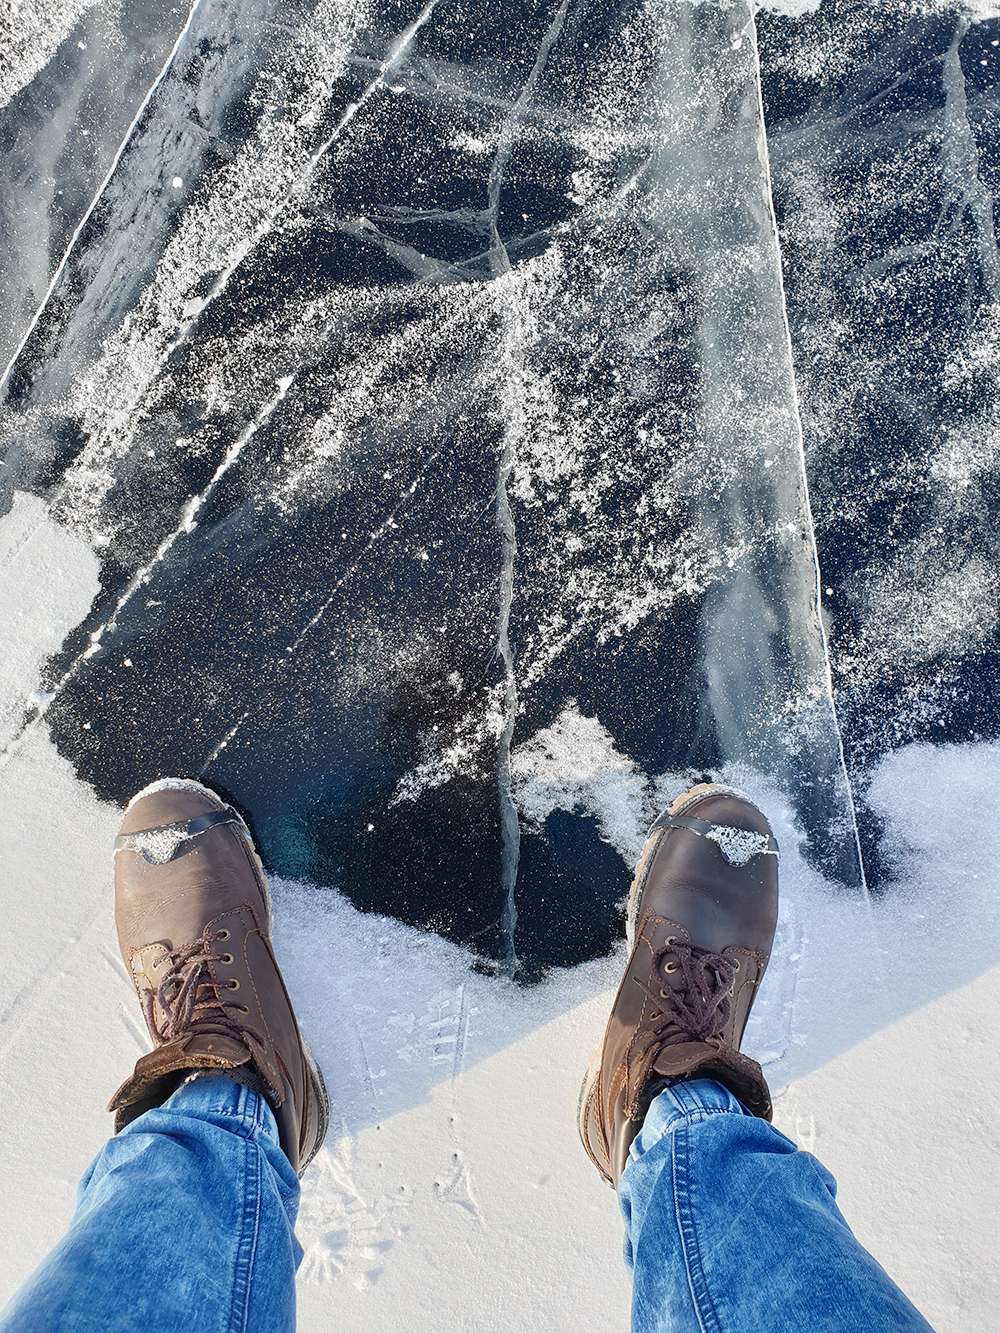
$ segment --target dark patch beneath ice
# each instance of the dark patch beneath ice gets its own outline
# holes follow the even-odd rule
[[[796,717],[786,596],[799,547],[762,544],[761,529],[788,517],[765,508],[769,475],[719,451],[705,475],[684,478],[684,461],[706,447],[711,311],[693,254],[651,203],[661,147],[645,120],[660,61],[653,13],[638,3],[448,6],[444,1],[296,194],[265,158],[243,203],[266,221],[230,273],[208,243],[170,317],[182,331],[119,422],[113,374],[98,382],[108,404],[72,401],[74,387],[131,318],[135,365],[158,330],[141,297],[191,210],[225,200],[219,181],[277,123],[315,152],[367,91],[417,8],[376,7],[317,101],[311,129],[289,24],[242,29],[240,41],[194,32],[175,80],[166,79],[14,372],[2,418],[3,485],[44,493],[58,519],[102,535],[102,594],[46,672],[58,693],[46,717],[60,750],[102,797],[120,802],[161,773],[202,774],[246,811],[271,871],[344,891],[357,906],[438,931],[500,964],[516,953],[523,979],[606,952],[621,932],[628,868],[591,813],[554,810],[541,828],[523,823],[516,883],[505,881],[506,755],[572,706],[599,722],[644,775],[703,773],[749,755],[781,767],[816,865],[850,884],[853,832],[830,836],[839,755],[829,736],[783,759],[768,692],[778,680]],[[798,21],[758,15],[771,162],[837,701],[857,795],[881,754],[907,740],[997,736],[996,518],[1000,462],[984,444],[997,428],[993,313],[1000,295],[983,218],[999,180],[996,22],[959,30],[954,15],[898,20],[896,9],[827,4]],[[751,641],[718,646],[728,566],[744,538],[761,603],[774,612]],[[682,5],[665,11],[696,44],[717,24],[718,69],[737,59],[740,12]],[[709,697],[708,643],[735,699],[733,718],[768,741],[738,754]],[[742,528],[717,527],[733,548],[716,569],[694,535],[717,499],[731,499]],[[878,886],[880,829],[861,803],[858,827],[871,885]],[[739,125],[746,82],[720,95],[720,126]],[[205,492],[194,527],[182,528],[185,505]],[[112,621],[96,654],[84,657],[91,634]],[[522,452],[522,471],[506,467],[512,437]],[[186,194],[156,193],[177,172]],[[138,571],[149,575],[116,611]]]

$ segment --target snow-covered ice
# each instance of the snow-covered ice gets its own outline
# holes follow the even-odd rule
[[[147,1041],[113,935],[109,852],[122,807],[135,789],[170,771],[214,780],[247,810],[273,882],[277,953],[334,1100],[332,1133],[303,1182],[299,1328],[625,1329],[629,1309],[616,1204],[576,1142],[576,1097],[623,964],[623,897],[649,821],[704,772],[749,792],[770,818],[781,846],[781,904],[775,948],[744,1044],[766,1066],[778,1127],[835,1171],[847,1219],[941,1333],[992,1327],[1000,1298],[996,1047],[1000,1036],[1000,566],[995,537],[1000,475],[995,199],[1000,181],[1000,10],[989,0],[770,0],[492,3],[456,25],[453,5],[306,0],[294,25],[274,0],[23,2],[4,11],[13,58],[0,74],[7,152],[0,170],[0,360],[10,360],[0,411],[0,863],[3,867],[0,1130],[6,1147],[0,1299],[11,1291],[65,1228],[79,1175],[110,1129],[103,1107]]]
[[[305,1258],[299,1283],[300,1329],[368,1328],[406,1313],[408,1327],[624,1329],[629,1311],[616,1204],[577,1143],[575,1116],[580,1079],[603,1027],[624,954],[556,972],[531,989],[469,971],[469,955],[435,935],[358,912],[338,894],[275,880],[276,945],[297,1010],[330,1084],[334,1111],[330,1138],[305,1178],[300,1229]],[[1000,750],[986,745],[950,752],[903,751],[878,775],[907,890],[906,910],[875,911],[879,948],[872,948],[865,909],[834,894],[798,857],[780,804],[757,792],[784,842],[781,920],[775,952],[749,1032],[747,1048],[762,1060],[774,1091],[777,1127],[824,1160],[839,1178],[841,1206],[863,1240],[942,1333],[987,1326],[997,1293],[995,1197],[1000,1171],[991,1107],[998,1091],[994,1052],[1000,1036],[997,855],[990,839],[967,836],[966,810],[997,820]],[[2,860],[9,901],[33,905],[6,915],[1,1124],[7,1150],[1,1296],[6,1296],[60,1234],[71,1214],[75,1182],[110,1129],[104,1103],[147,1043],[113,933],[109,848],[121,814],[93,798],[38,731],[0,775]]]

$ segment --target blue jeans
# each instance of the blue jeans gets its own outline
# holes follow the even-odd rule
[[[68,1232],[0,1313],[1,1333],[253,1333],[293,1333],[295,1322],[294,1276],[302,1254],[293,1232],[299,1197],[299,1183],[279,1144],[276,1122],[268,1104],[254,1092],[225,1078],[204,1078],[182,1086],[159,1108],[145,1113],[104,1146],[80,1183],[77,1207]]]
[[[930,1326],[856,1239],[835,1203],[836,1182],[818,1161],[750,1112],[716,1081],[697,1080],[668,1087],[653,1100],[619,1185],[619,1200],[626,1227],[625,1261],[633,1276],[632,1330],[641,1333],[930,1333]]]
[[[81,1182],[77,1209],[68,1233],[0,1314],[0,1333],[279,1333],[292,1333],[295,1318],[294,1275],[302,1254],[293,1235],[299,1183],[280,1149],[273,1114],[258,1095],[225,1079],[203,1079],[182,1086],[160,1109],[145,1113],[105,1146]],[[749,1115],[720,1085],[704,1079],[667,1089],[654,1100],[618,1190],[626,1227],[625,1258],[634,1278],[632,1333],[856,1333],[927,1332],[929,1326],[855,1239],[834,1204],[834,1181],[818,1163],[765,1123]]]

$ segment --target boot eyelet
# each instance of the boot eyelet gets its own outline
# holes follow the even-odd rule
[[[661,989],[659,993],[661,998],[668,999],[669,997],[667,993]]]
[[[238,1006],[240,1012],[244,1014],[249,1014],[250,1010],[248,1006],[244,1005]]]
[[[674,944],[677,938],[671,935],[666,938],[665,944],[668,946]]]
[[[663,965],[663,971],[668,974],[672,974],[678,971],[678,964],[671,962],[665,962]]]
[[[240,984],[239,980],[235,978],[231,978],[226,984],[228,989],[235,991],[240,988]]]
[[[221,960],[224,964],[228,965],[233,963],[234,959],[232,954],[226,953],[228,954],[221,955]]]
[[[222,928],[218,933],[217,938],[221,941],[229,940],[231,932],[228,929]]]
[[[731,960],[734,972],[739,972],[741,965],[739,959],[733,959]]]

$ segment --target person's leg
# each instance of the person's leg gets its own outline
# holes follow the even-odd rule
[[[583,1083],[578,1122],[584,1147],[605,1180],[617,1188],[627,1228],[626,1259],[634,1280],[633,1333],[880,1333],[927,1330],[927,1324],[856,1241],[834,1203],[834,1181],[822,1167],[770,1126],[771,1100],[761,1067],[738,1049],[772,947],[778,904],[777,845],[764,815],[738,792],[718,784],[701,784],[682,796],[654,822],[635,873],[628,912],[629,957],[602,1042]]]
[[[81,1181],[76,1211],[67,1233],[0,1313],[0,1333],[151,1333],[293,1333],[295,1322],[294,1275],[302,1254],[293,1233],[299,1195],[298,1179],[279,1143],[275,1116],[261,1095],[226,1078],[210,1077],[183,1084],[162,1106],[138,1117],[104,1147]]]
[[[930,1326],[854,1236],[835,1203],[835,1181],[822,1165],[761,1119],[753,1116],[721,1084],[708,1079],[676,1083],[653,1100],[619,1183],[618,1196],[626,1226],[625,1259],[633,1277],[632,1333],[789,1333],[929,1333]]]
[[[270,895],[248,829],[238,814],[197,781],[166,778],[144,789],[130,802],[115,845],[115,918],[121,951],[154,1044],[111,1100],[117,1135],[101,1152],[82,1182],[70,1231],[0,1314],[0,1333],[57,1329],[61,1333],[180,1333],[293,1332],[294,1273],[301,1255],[293,1234],[300,1176],[320,1148],[328,1125],[329,1104],[322,1076],[302,1036],[272,950]]]

